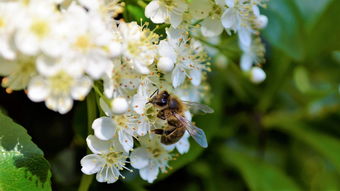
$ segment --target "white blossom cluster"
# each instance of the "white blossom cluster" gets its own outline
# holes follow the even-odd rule
[[[155,23],[169,23],[174,28],[179,28],[188,31],[192,23],[199,23],[202,35],[206,37],[214,37],[220,35],[225,29],[228,34],[235,32],[238,34],[240,47],[243,52],[241,59],[241,69],[247,72],[249,72],[251,81],[255,83],[261,82],[266,78],[264,71],[256,65],[260,64],[264,56],[264,48],[258,36],[260,29],[264,28],[267,24],[268,20],[266,16],[260,14],[259,6],[264,6],[263,0],[180,0],[153,0],[146,6],[145,15]]]
[[[262,81],[265,77],[263,70],[252,65],[257,63],[264,51],[261,42],[256,37],[258,30],[266,25],[267,18],[259,13],[260,0],[153,0],[145,7],[145,15],[157,24],[166,23],[171,24],[166,30],[166,36],[160,36],[146,24],[114,19],[124,11],[124,0],[81,0],[75,1],[51,0],[7,0],[0,2],[0,75],[4,76],[2,84],[9,92],[13,90],[26,90],[29,98],[35,102],[44,102],[48,108],[63,114],[68,112],[72,108],[74,100],[83,100],[93,86],[100,97],[99,104],[104,115],[93,121],[92,127],[94,134],[87,137],[86,142],[92,154],[87,155],[81,160],[82,172],[86,174],[96,174],[97,181],[112,183],[123,177],[121,171],[125,169],[131,171],[127,163],[139,171],[141,178],[151,183],[157,178],[159,171],[166,172],[169,167],[168,162],[173,159],[175,148],[180,155],[189,151],[188,131],[176,144],[166,146],[160,142],[160,136],[153,134],[152,130],[166,127],[168,122],[157,117],[159,110],[153,105],[148,103],[152,94],[157,90],[165,90],[185,101],[200,102],[208,88],[205,82],[206,72],[210,70],[207,56],[200,42],[190,36],[191,28],[199,22],[201,26],[201,33],[207,37],[220,35],[225,28],[228,33],[238,32],[240,46],[244,53],[241,59],[241,68],[252,72],[252,79],[256,82]],[[190,121],[192,113],[185,111],[185,118]]]

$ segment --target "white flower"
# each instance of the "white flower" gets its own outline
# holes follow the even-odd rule
[[[26,88],[28,84],[31,79],[36,73],[36,69],[35,62],[34,58],[26,56],[20,54],[18,55],[17,55],[16,59],[12,61],[0,59],[0,75],[5,76],[7,77],[3,78],[2,85],[4,87],[9,88],[13,90],[21,90]]]
[[[10,3],[6,2],[8,3],[0,3],[0,56],[2,56],[6,59],[8,59],[12,60],[15,58],[16,54],[14,50],[10,41],[11,38],[16,28],[18,23],[20,23],[21,16],[19,6],[16,6],[18,5],[14,3]],[[14,11],[15,12],[19,12],[19,14],[15,16],[13,16]]]
[[[192,1],[190,5],[191,9],[191,11],[196,18],[194,19],[204,19],[201,23],[201,31],[203,35],[207,37],[211,37],[219,35],[223,32],[223,26],[221,22],[221,16],[224,10],[225,2],[220,0],[216,0],[215,2],[211,0],[201,0],[197,1]]]
[[[158,24],[161,23],[167,22],[169,21],[172,26],[172,27],[177,28],[181,23],[183,18],[183,14],[186,10],[187,9],[187,5],[184,0],[153,0],[146,6],[145,11],[145,15],[146,17],[151,19],[152,21],[153,22]]]
[[[89,175],[97,173],[96,178],[98,182],[102,182],[113,183],[117,181],[120,176],[125,178],[119,171],[125,169],[132,171],[125,166],[126,160],[128,157],[128,153],[123,150],[118,144],[115,144],[115,141],[104,141],[100,140],[93,135],[89,135],[86,140],[88,146],[93,153],[86,156],[82,158],[80,162],[82,167],[81,170],[83,173]]]
[[[268,22],[268,18],[264,15],[261,15],[260,12],[259,7],[255,5],[253,7],[253,11],[256,18],[255,23],[257,27],[257,28],[262,29],[266,27]]]
[[[57,64],[53,72],[48,75],[41,75],[33,77],[28,86],[28,96],[32,101],[37,102],[44,101],[47,107],[52,110],[57,111],[62,114],[67,113],[72,107],[73,103],[73,99],[78,100],[83,100],[90,90],[92,85],[92,81],[89,77],[83,76],[75,75],[73,68],[71,69],[67,65],[61,64]]]
[[[255,38],[251,43],[250,45],[247,45],[240,43],[240,47],[243,52],[243,54],[242,54],[240,63],[242,71],[249,71],[251,68],[253,64],[258,64],[262,62],[263,61],[264,53],[265,50],[260,38]]]
[[[100,15],[92,14],[88,14],[82,7],[72,4],[65,13],[65,17],[64,26],[67,30],[67,40],[69,45],[67,54],[65,55],[65,59],[67,59],[70,64],[82,65],[82,70],[86,71],[92,78],[96,79],[100,78],[112,63],[111,59],[120,54],[121,45],[116,39],[115,33],[110,30],[112,30],[106,22],[102,18]]]
[[[252,82],[257,84],[263,82],[265,80],[266,76],[265,72],[260,68],[258,67],[253,67],[250,71],[250,79]]]
[[[194,40],[189,41],[187,37],[183,36],[179,30],[171,28],[167,30],[168,37],[164,42],[160,42],[160,56],[167,57],[176,63],[171,75],[172,83],[175,88],[179,87],[184,81],[187,76],[194,86],[198,86],[201,81],[201,73],[203,66],[201,63],[205,61],[205,54],[203,53],[202,48],[198,42]]]
[[[134,68],[138,73],[142,74],[146,74],[150,73],[150,69],[147,67],[153,63],[157,52],[156,51],[157,46],[155,45],[158,41],[158,35],[147,29],[140,26],[135,22],[128,23],[120,22],[119,26],[119,30],[122,38],[123,56],[127,58],[127,62],[129,62],[132,68]]]
[[[127,63],[120,58],[117,58],[113,60],[113,65],[110,65],[110,66],[104,74],[103,78],[104,86],[104,94],[107,98],[111,99],[117,97],[122,97],[133,96],[129,93],[134,92],[134,90],[139,86],[141,74],[136,71],[132,68],[130,67],[129,63]]]
[[[130,151],[133,147],[134,143],[133,137],[136,135],[139,128],[140,123],[131,112],[128,112],[122,115],[115,115],[108,117],[101,117],[97,119],[93,122],[92,127],[94,129],[94,133],[96,137],[102,140],[109,140],[113,138],[118,138],[119,142],[126,152]],[[111,114],[107,110],[108,106],[103,102],[101,102],[102,109],[103,109],[106,114]]]
[[[164,174],[168,165],[168,161],[172,158],[168,151],[160,142],[158,138],[149,136],[147,135],[139,139],[141,146],[135,149],[131,152],[130,157],[131,164],[134,168],[139,169],[139,173],[141,178],[151,183],[156,179],[159,173],[159,168]]]
[[[17,24],[17,29],[15,37],[15,43],[18,49],[23,53],[31,56],[36,55],[41,51],[46,54],[50,56],[56,57],[60,55],[65,51],[66,45],[65,40],[62,39],[62,26],[60,25],[61,15],[56,9],[55,4],[48,1],[31,0],[28,5],[17,11],[22,18],[20,19],[20,23]]]
[[[253,10],[253,6],[246,0],[225,0],[227,7],[222,15],[222,23],[225,28],[229,30],[237,31],[239,33],[239,37],[240,43],[244,44],[245,45],[250,45],[251,41],[251,35],[253,32],[253,28],[252,30],[251,24],[256,18],[254,15]]]

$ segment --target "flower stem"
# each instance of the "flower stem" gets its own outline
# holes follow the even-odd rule
[[[81,181],[80,185],[78,189],[78,191],[88,191],[88,187],[89,188],[91,184],[93,179],[93,175],[87,175],[83,174],[81,178]]]
[[[102,98],[109,107],[111,107],[111,101],[108,99],[110,98],[108,98],[104,95],[103,94],[95,84],[93,84],[93,88],[98,95]]]
[[[96,96],[94,92],[92,90],[87,97],[86,101],[87,107],[87,111],[88,125],[87,130],[88,128],[88,134],[93,134],[92,126],[92,122],[96,119],[97,115]],[[93,180],[93,175],[87,175],[83,174],[81,178],[80,184],[78,190],[79,191],[88,191],[89,188]],[[87,154],[91,153],[90,152],[89,148],[88,150],[87,148]]]

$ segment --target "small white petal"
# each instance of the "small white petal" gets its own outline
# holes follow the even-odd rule
[[[99,182],[103,182],[112,183],[116,182],[118,179],[117,173],[119,173],[116,168],[110,167],[105,167],[103,168],[98,172],[96,176],[96,180]]]
[[[235,30],[237,27],[239,23],[238,13],[235,13],[235,10],[231,9],[226,9],[224,13],[223,13],[221,18],[222,24],[226,29],[231,29]]]
[[[125,132],[126,131],[120,130],[122,131],[118,131],[118,135],[119,141],[122,146],[126,152],[129,152],[133,147],[133,137]]]
[[[57,107],[57,111],[61,114],[64,114],[71,110],[73,105],[73,100],[69,97],[59,97],[58,100],[57,105],[58,103]]]
[[[223,27],[220,20],[216,18],[217,19],[211,19],[213,18],[209,17],[205,19],[204,19],[201,25],[201,31],[203,35],[207,37],[211,37],[219,35],[223,32]]]
[[[42,77],[34,77],[29,84],[28,89],[28,96],[31,100],[35,102],[39,102],[45,100],[49,92],[46,80]]]
[[[96,173],[103,167],[105,163],[105,159],[104,159],[98,155],[94,154],[89,154],[91,155],[86,155],[86,156],[82,158],[80,162],[82,167],[81,170],[84,174],[90,175]]]
[[[141,178],[149,182],[150,183],[151,183],[156,179],[159,172],[159,170],[158,166],[154,165],[150,165],[152,164],[149,165],[144,168],[140,169],[139,173],[140,173]]]
[[[252,39],[251,38],[251,31],[245,28],[241,28],[238,32],[238,35],[241,46],[250,46],[251,44]]]
[[[113,138],[114,135],[116,130],[116,126],[114,122],[111,118],[107,117],[102,117],[97,119],[93,122],[92,127],[94,129],[94,133],[96,137],[102,140],[108,140],[112,138]]]
[[[149,164],[149,160],[150,160],[148,151],[144,148],[142,147],[138,147],[140,148],[135,149],[132,151],[130,156],[131,166],[137,169],[141,169],[145,167]]]
[[[177,13],[170,13],[170,22],[172,27],[176,28],[181,24],[182,20],[182,15],[178,15]]]
[[[240,65],[242,70],[245,71],[249,71],[253,63],[253,59],[251,55],[247,53],[245,53],[241,56]]]
[[[190,71],[191,83],[195,86],[199,86],[201,82],[201,71],[196,69]]]
[[[235,1],[236,0],[225,0],[226,5],[230,8],[234,7]]]
[[[71,91],[71,96],[72,94],[73,99],[79,100],[83,100],[89,92],[91,88],[92,84],[92,83],[91,79],[85,76],[81,77],[83,78],[77,80],[73,87]]]
[[[106,115],[107,116],[112,116],[113,114],[111,109],[108,105],[104,100],[105,99],[101,98],[99,100],[100,106],[103,111]]]
[[[17,33],[15,41],[16,45],[20,51],[28,55],[33,55],[37,54],[39,50],[38,41],[33,35],[26,34],[26,33],[27,32],[23,31],[19,33]]]
[[[151,1],[145,8],[145,15],[146,17],[151,19],[153,23],[164,23],[166,19],[167,15],[166,9],[161,7],[158,1]]]
[[[143,114],[144,112],[145,105],[147,102],[147,100],[148,98],[142,95],[138,94],[136,94],[135,96],[134,94],[132,105],[134,111],[139,114]]]
[[[185,78],[185,74],[183,70],[179,67],[175,67],[172,73],[172,77],[171,75],[173,87],[176,88],[182,84],[184,82]]]
[[[177,57],[176,53],[173,48],[167,40],[163,40],[159,43],[158,47],[159,55],[163,57],[167,57],[172,59],[174,63],[176,61],[176,57]]]
[[[110,147],[111,147],[112,143],[111,141],[104,141],[99,139],[95,136],[93,135],[89,135],[86,139],[87,144],[89,148],[93,153],[98,154],[104,153],[108,152]]]
[[[183,154],[188,152],[190,148],[190,144],[188,139],[190,135],[188,135],[190,134],[186,131],[184,136],[176,143],[176,148],[180,154]]]

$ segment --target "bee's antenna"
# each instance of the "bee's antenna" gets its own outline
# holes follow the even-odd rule
[[[151,98],[157,93],[158,94],[159,93],[159,89],[155,89],[157,90],[151,94],[150,98]]]

